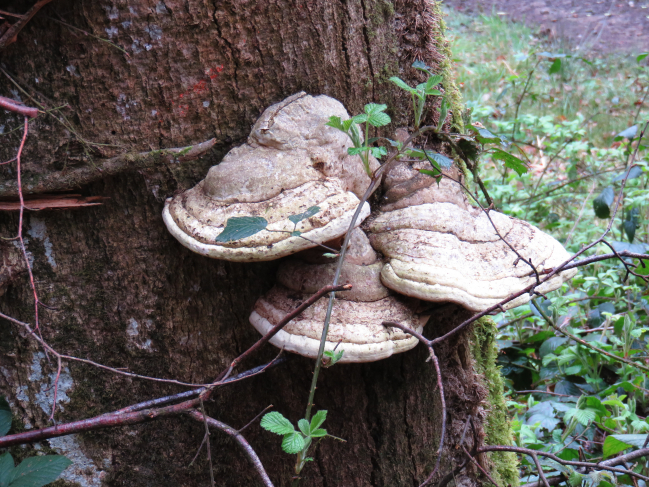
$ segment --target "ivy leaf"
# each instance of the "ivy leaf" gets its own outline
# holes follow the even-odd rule
[[[524,173],[528,172],[528,168],[524,161],[500,149],[495,148],[491,156],[493,160],[500,160],[504,161],[504,165],[509,168],[514,170],[521,177]]]
[[[298,422],[298,427],[302,433],[306,436],[310,436],[311,433],[310,426],[309,422],[305,419],[300,419]]]
[[[275,411],[265,414],[260,423],[261,427],[269,431],[279,435],[286,435],[295,432],[294,427],[288,419],[284,417],[281,413]]]
[[[216,238],[216,242],[228,242],[245,238],[253,235],[265,229],[268,223],[263,217],[253,217],[247,216],[245,217],[235,217],[229,218],[223,231]]]
[[[311,432],[315,431],[316,430],[323,424],[326,419],[327,414],[327,410],[320,410],[316,413],[315,413],[311,420],[310,427]]]
[[[296,454],[300,452],[304,449],[305,445],[305,441],[303,437],[300,433],[294,431],[284,436],[282,443],[282,449],[287,453],[292,454]]]
[[[377,159],[388,154],[387,149],[384,147],[372,147],[371,150],[372,155]]]
[[[59,476],[72,462],[66,457],[58,455],[48,455],[44,456],[29,457],[23,461],[10,473],[8,485],[11,487],[41,487],[55,481]]]
[[[312,206],[302,213],[289,216],[288,219],[296,225],[301,221],[305,219],[309,218],[319,212],[321,208],[318,206]]]
[[[9,405],[4,396],[0,396],[0,436],[5,436],[9,431],[11,427],[12,421],[12,414]],[[13,469],[13,463],[12,466]]]
[[[615,194],[613,188],[609,186],[610,187],[605,188],[599,196],[593,200],[593,208],[597,217],[600,218],[610,218],[610,208],[614,200]]]

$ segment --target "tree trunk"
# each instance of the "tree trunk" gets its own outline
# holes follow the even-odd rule
[[[22,165],[27,195],[39,180],[54,176],[76,194],[110,197],[99,207],[26,213],[24,229],[39,296],[48,307],[39,309],[43,337],[60,352],[141,374],[195,383],[209,383],[236,357],[259,338],[247,319],[255,300],[273,286],[276,262],[244,264],[207,259],[184,248],[168,233],[160,217],[165,198],[195,185],[229,149],[245,140],[253,123],[265,108],[300,90],[338,98],[353,115],[370,101],[389,104],[394,128],[408,123],[410,99],[394,90],[387,79],[394,74],[412,83],[419,74],[409,66],[420,59],[445,76],[443,84],[452,101],[454,124],[461,126],[459,95],[454,86],[439,8],[433,1],[343,0],[212,1],[198,0],[55,0],[36,16],[13,44],[1,53],[0,94],[48,110],[64,106],[31,122]],[[427,350],[421,347],[376,363],[333,366],[321,374],[315,408],[328,410],[327,431],[347,441],[321,441],[302,477],[304,486],[387,486],[420,485],[436,463],[442,412],[434,368],[426,361]],[[189,466],[203,438],[204,426],[185,416],[44,441],[39,448],[53,448],[76,461],[63,477],[80,485],[169,486],[210,485],[205,451]],[[464,440],[469,450],[476,441],[508,440],[509,428],[503,415],[502,385],[493,362],[493,327],[486,321],[478,328],[464,331],[438,348],[448,407],[447,436],[438,480],[466,460],[458,445],[469,416],[477,429]],[[56,366],[20,327],[0,319],[0,384],[16,416],[12,432],[46,426],[52,403]],[[253,378],[220,388],[205,409],[210,416],[239,429],[269,405],[295,422],[304,415],[314,361],[296,356],[286,363]],[[56,420],[62,422],[86,418],[148,399],[187,390],[179,386],[132,379],[71,361],[64,366],[59,383]],[[33,294],[15,242],[0,242],[0,311],[22,321],[34,322]],[[261,485],[258,475],[232,439],[213,431],[210,440],[217,486]],[[100,170],[103,160],[119,154],[193,145],[215,137],[215,148],[198,161],[175,162],[165,159],[152,166],[128,166],[109,173]],[[281,451],[280,438],[260,428],[257,421],[242,433],[256,450],[275,485],[289,485],[295,459]],[[14,158],[20,142],[22,116],[0,112],[0,161]],[[431,339],[470,316],[466,310],[450,305],[439,308],[424,332]],[[514,465],[508,456],[480,460],[503,484],[516,482]],[[17,212],[1,212],[0,236],[15,237],[18,224]],[[480,485],[484,477],[472,466],[455,476],[454,481],[464,486]],[[271,360],[278,351],[269,345],[241,366],[239,372]],[[16,164],[0,165],[0,183],[16,180]],[[5,9],[24,14],[34,1],[15,0]],[[82,182],[70,177],[83,167],[90,169]],[[0,197],[16,195],[7,189]]]

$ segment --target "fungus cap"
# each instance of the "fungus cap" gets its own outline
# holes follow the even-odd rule
[[[367,238],[360,229],[355,229],[352,238],[352,246],[349,250],[349,260],[344,263],[340,283],[352,283],[352,290],[337,293],[324,350],[344,351],[341,362],[369,362],[379,360],[410,349],[417,345],[418,339],[398,329],[381,325],[385,321],[397,321],[421,333],[428,316],[417,312],[421,302],[415,299],[395,295],[381,284],[381,263],[369,245]],[[297,258],[299,255],[281,264],[278,273],[278,284],[268,293],[258,300],[250,317],[250,322],[260,333],[265,334],[286,315],[319,289],[332,281],[336,264],[311,264]],[[317,358],[328,303],[328,299],[321,299],[288,324],[269,341],[276,346],[312,358]]]
[[[323,95],[315,97],[300,93],[268,108],[255,124],[246,143],[229,151],[221,163],[211,168],[206,178],[193,188],[166,201],[163,217],[168,229],[183,245],[196,252],[215,258],[239,261],[271,260],[306,249],[344,234],[360,201],[359,196],[364,192],[370,181],[358,156],[349,156],[347,150],[352,144],[346,134],[325,125],[332,114],[346,119],[350,117],[340,102]],[[250,236],[232,241],[218,241],[228,220],[234,217],[261,217],[267,221],[266,228]],[[318,210],[295,224],[288,218],[316,208]],[[362,209],[358,224],[370,214],[367,202]],[[371,157],[371,167],[378,168],[378,162]]]
[[[385,203],[382,208],[392,210],[379,212],[366,226],[372,246],[388,259],[381,276],[383,284],[399,293],[428,301],[456,303],[472,311],[483,311],[535,282],[536,278],[530,266],[519,260],[517,256],[499,237],[484,211],[467,204],[461,186],[445,178],[446,187],[436,192],[435,185],[416,188],[402,197]],[[503,238],[539,271],[557,266],[570,257],[560,243],[531,224],[490,210],[489,216]],[[576,274],[576,269],[562,272],[535,289],[542,294],[556,289]],[[519,306],[531,300],[529,294],[525,294],[502,306],[507,309]],[[388,191],[404,186],[403,178],[386,176]],[[402,205],[403,199],[418,202],[413,206]],[[454,186],[456,191],[449,191],[449,185]]]

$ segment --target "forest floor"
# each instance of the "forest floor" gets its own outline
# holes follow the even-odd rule
[[[540,27],[540,32],[551,38],[565,39],[573,50],[579,50],[581,54],[591,53],[599,55],[620,52],[634,54],[649,51],[649,0],[630,1],[608,0],[531,0],[443,0],[447,6],[466,14],[497,14],[518,22],[524,22],[531,27]]]

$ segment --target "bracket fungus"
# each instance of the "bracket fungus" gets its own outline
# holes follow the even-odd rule
[[[485,212],[468,204],[463,191],[457,183],[447,178],[442,179],[438,188],[433,179],[424,180],[416,168],[402,162],[391,170],[384,180],[386,199],[380,210],[365,224],[373,247],[384,254],[388,261],[381,272],[382,282],[388,287],[402,294],[436,302],[453,302],[473,311],[482,311],[498,303],[534,282],[536,278],[530,266],[520,261],[518,257],[498,235]],[[490,210],[489,216],[503,238],[525,259],[531,262],[539,272],[556,266],[568,259],[569,255],[560,243],[531,224]],[[576,274],[577,270],[568,270],[561,273],[536,288],[537,292],[545,293],[556,289]],[[530,296],[526,293],[503,306],[508,309],[519,306],[529,301]],[[454,180],[462,176],[455,168]]]
[[[206,178],[193,188],[166,201],[162,217],[169,230],[183,245],[196,252],[213,258],[245,262],[277,259],[317,245],[345,234],[362,194],[370,181],[359,158],[346,153],[352,143],[345,134],[325,124],[332,114],[348,120],[349,115],[341,103],[325,95],[313,97],[301,92],[269,107],[255,124],[246,143],[229,151],[220,164],[212,167]],[[256,230],[232,239],[223,230],[231,218],[243,218],[264,225]],[[364,203],[358,224],[370,214],[369,204]],[[378,161],[370,157],[372,170],[378,167]],[[294,218],[301,215],[308,215],[301,219]]]
[[[332,314],[325,347],[327,351],[345,351],[340,362],[371,362],[411,349],[418,344],[418,339],[398,329],[383,326],[382,321],[398,321],[420,333],[429,316],[416,312],[421,306],[419,300],[395,295],[381,284],[380,275],[383,264],[379,261],[366,236],[360,229],[355,229],[339,282],[352,284],[352,290],[336,293],[337,298]],[[326,263],[311,254],[299,254],[293,258],[282,263],[278,270],[278,284],[265,295],[258,300],[250,317],[250,322],[260,333],[265,334],[300,303],[332,280],[336,264]],[[269,341],[276,346],[312,358],[317,357],[328,300],[320,300],[288,324]]]

